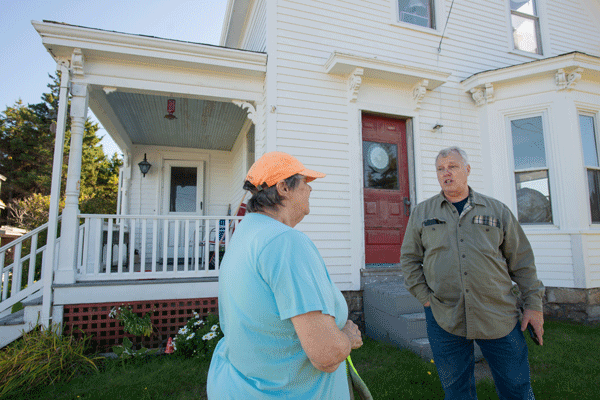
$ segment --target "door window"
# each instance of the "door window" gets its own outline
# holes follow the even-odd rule
[[[398,149],[396,144],[388,143],[382,143],[363,141],[363,156],[364,182],[365,188],[399,190],[398,167]]]
[[[171,167],[170,188],[170,199],[169,212],[196,212],[197,198],[197,168],[191,167]]]

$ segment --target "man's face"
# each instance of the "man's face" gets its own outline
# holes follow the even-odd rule
[[[452,151],[447,157],[440,157],[436,163],[436,168],[438,181],[445,195],[453,196],[466,192],[468,193],[468,186],[467,179],[470,172],[470,165],[465,165],[464,161],[460,155]]]

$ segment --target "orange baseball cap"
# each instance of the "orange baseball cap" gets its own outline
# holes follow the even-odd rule
[[[296,174],[300,174],[307,177],[306,182],[310,182],[318,178],[324,178],[326,174],[305,168],[303,164],[293,156],[283,152],[274,151],[265,154],[254,163],[248,172],[246,179],[260,190],[274,185],[281,180],[288,178]]]

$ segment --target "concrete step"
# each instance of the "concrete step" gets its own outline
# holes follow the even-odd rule
[[[37,298],[23,302],[24,308],[12,314],[10,314],[0,318],[0,348],[4,347],[21,337],[23,333],[31,331],[38,324],[42,306],[42,298],[41,296]]]
[[[385,342],[395,346],[409,349],[425,359],[432,359],[433,357],[428,338],[426,320],[423,306],[407,291],[403,285],[396,282],[383,282],[366,286],[363,293],[363,301],[366,335],[372,339]],[[477,361],[483,358],[479,347],[475,342],[475,360]]]
[[[370,303],[374,307],[390,315],[398,317],[404,314],[423,312],[423,307],[418,300],[411,295],[402,283],[394,282],[381,283],[365,286],[363,293],[363,303]]]

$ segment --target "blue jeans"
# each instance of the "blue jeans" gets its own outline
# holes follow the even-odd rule
[[[429,307],[425,307],[428,335],[438,373],[445,393],[445,400],[464,399],[477,399],[474,374],[474,347],[473,340],[451,334],[447,332],[437,324]],[[535,400],[531,386],[527,344],[520,329],[520,323],[505,337],[491,340],[475,339],[489,365],[496,386],[496,390],[500,400]]]

